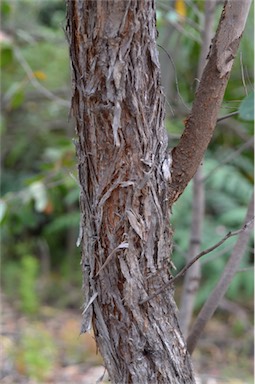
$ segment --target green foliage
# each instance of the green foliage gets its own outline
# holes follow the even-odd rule
[[[205,193],[206,203],[206,211],[205,220],[203,226],[202,250],[210,247],[222,239],[229,230],[235,230],[241,228],[247,209],[247,205],[253,190],[253,186],[249,178],[236,166],[221,163],[221,159],[212,158],[213,153],[209,152],[204,163]],[[190,236],[190,216],[192,197],[192,190],[190,184],[174,207],[172,219],[173,227],[176,228],[174,235],[174,241],[176,245],[174,248],[173,259],[174,263],[179,271],[183,267],[185,262],[184,255],[188,251]],[[217,282],[226,264],[236,240],[236,238],[231,238],[224,245],[202,258],[202,275],[201,288],[198,293],[197,298],[197,307],[201,306],[208,296]],[[251,298],[253,294],[253,275],[251,270],[250,272],[238,273],[233,280],[226,295],[231,299],[235,300],[241,297]],[[250,251],[248,248],[244,259],[240,268],[246,268],[251,266]],[[249,164],[252,162],[246,158]]]
[[[27,255],[22,258],[21,260],[20,277],[20,281],[19,292],[21,303],[21,308],[25,313],[30,314],[36,313],[39,307],[38,295],[36,291],[36,283],[38,275],[38,262],[33,256]]]
[[[56,0],[45,0],[41,5],[38,14],[38,19],[41,24],[55,29],[59,28],[59,27],[65,18],[65,5],[62,1]]]
[[[14,299],[18,299],[24,311],[31,313],[35,312],[42,297],[48,297],[45,289],[37,292],[38,282],[42,280],[41,274],[45,259],[49,259],[49,274],[62,272],[62,264],[67,264],[66,269],[70,271],[68,278],[80,287],[81,281],[76,278],[78,268],[72,268],[75,260],[79,268],[79,251],[75,245],[79,229],[79,185],[70,174],[75,174],[75,155],[72,140],[75,131],[68,121],[70,90],[68,49],[61,25],[65,18],[65,5],[62,0],[38,2],[26,0],[15,2],[6,2],[7,9],[1,4],[5,17],[3,21],[5,30],[14,32],[5,36],[1,45],[2,53],[2,69],[5,73],[2,78],[3,105],[1,118],[2,126],[1,132],[3,145],[2,152],[3,165],[2,170],[2,198],[0,204],[0,211],[2,238],[2,262],[6,272],[3,277],[4,290]],[[13,288],[13,281],[17,281],[18,290]],[[50,19],[47,24],[45,17]]]
[[[243,337],[245,335],[246,329],[243,322],[238,319],[233,323],[232,327],[232,331],[233,333],[236,337]]]
[[[44,233],[46,234],[48,233],[52,233],[60,231],[66,230],[71,227],[77,225],[77,222],[79,222],[80,214],[78,211],[74,211],[66,214],[61,215],[60,217],[55,219],[51,224],[47,225],[47,227]]]
[[[57,352],[55,344],[49,332],[40,326],[32,325],[30,323],[29,329],[23,332],[19,341],[18,345],[12,353],[15,365],[18,371],[20,371],[24,376],[39,382],[44,382],[49,377],[52,372],[54,366],[54,362]]]
[[[6,67],[12,63],[13,59],[13,52],[12,47],[8,44],[4,44],[6,45],[2,45],[0,50],[1,58],[0,64],[1,68],[2,68]]]
[[[6,16],[8,16],[11,12],[11,5],[9,1],[7,0],[2,0],[0,7],[1,15]]]
[[[26,253],[29,247],[27,243],[21,243],[16,245],[16,250],[21,256],[22,254],[20,261],[11,261],[9,260],[4,262],[4,267],[5,273],[3,277],[3,283],[5,288],[5,292],[14,299],[22,311],[27,314],[30,315],[36,314],[39,308],[40,302],[40,298],[38,292],[38,283],[37,285],[38,278],[39,264],[36,258]]]

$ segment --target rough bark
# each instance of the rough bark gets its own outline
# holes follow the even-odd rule
[[[142,0],[67,0],[67,36],[69,40],[73,83],[72,111],[75,118],[78,139],[76,144],[81,192],[80,200],[81,216],[80,235],[78,241],[81,246],[85,301],[83,316],[82,332],[88,331],[92,323],[96,340],[112,382],[121,384],[172,383],[195,383],[187,350],[178,326],[171,282],[171,263],[169,257],[171,252],[172,234],[169,222],[169,208],[182,192],[196,170],[212,135],[232,63],[243,29],[250,0],[243,0],[245,12],[234,4],[241,3],[231,0],[226,3],[220,24],[196,98],[191,115],[186,122],[186,128],[178,146],[173,151],[173,163],[167,152],[167,136],[163,125],[164,113],[164,99],[160,84],[160,72],[156,46],[155,9],[154,1]],[[170,287],[159,295],[152,295],[165,285]],[[230,18],[234,28],[225,22]]]
[[[171,206],[178,199],[196,172],[211,139],[215,128],[218,115],[233,63],[244,29],[249,10],[251,4],[251,0],[226,0],[217,31],[212,43],[208,58],[208,62],[204,70],[193,104],[191,113],[185,121],[185,129],[178,144],[172,151],[172,181],[170,186],[169,201]]]
[[[88,331],[92,319],[96,340],[112,382],[121,384],[130,383],[140,384],[153,383],[195,383],[189,358],[178,324],[172,288],[146,303],[141,302],[171,279],[169,256],[171,252],[172,233],[170,228],[167,195],[170,176],[170,159],[167,154],[167,136],[163,125],[164,111],[164,99],[161,88],[158,56],[155,42],[156,36],[154,2],[142,0],[126,1],[81,1],[67,0],[67,35],[69,39],[73,81],[72,111],[75,118],[78,138],[77,145],[78,166],[81,189],[80,203],[82,216],[79,242],[82,248],[82,265],[86,300],[83,316],[82,332]]]

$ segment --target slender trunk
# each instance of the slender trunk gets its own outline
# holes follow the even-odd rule
[[[187,263],[195,257],[199,253],[201,245],[205,206],[205,188],[203,178],[203,166],[201,163],[193,179],[193,192],[192,215],[190,246],[187,255]],[[185,276],[181,300],[179,316],[179,322],[185,339],[187,338],[190,324],[191,322],[196,296],[199,286],[201,274],[201,270],[200,261],[197,261],[187,272]],[[205,12],[204,25],[202,33],[202,44],[198,68],[197,78],[200,80],[206,63],[206,58],[208,54],[210,45],[213,35],[214,12],[216,7],[216,0],[205,0]]]
[[[105,362],[112,383],[168,383],[194,383],[189,357],[178,325],[172,289],[142,305],[143,300],[171,279],[169,256],[171,252],[172,236],[169,220],[167,190],[170,177],[167,150],[167,136],[163,125],[164,113],[164,99],[161,88],[158,56],[156,47],[155,10],[153,1],[71,1],[67,2],[67,26],[73,74],[73,88],[72,109],[75,117],[78,137],[77,146],[78,166],[81,189],[80,205],[82,214],[80,238],[82,249],[82,264],[86,299],[82,331],[88,330],[92,321],[97,344]]]
[[[193,190],[192,213],[191,235],[189,248],[186,260],[187,263],[193,259],[198,254],[200,250],[202,234],[202,226],[204,218],[204,194],[203,171],[202,164],[193,178]],[[198,261],[189,268],[185,275],[183,289],[181,299],[179,315],[179,323],[185,339],[187,338],[194,308],[196,296],[200,281],[201,271],[200,261]]]

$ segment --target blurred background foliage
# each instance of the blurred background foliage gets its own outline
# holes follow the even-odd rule
[[[2,279],[4,291],[22,311],[34,315],[42,303],[63,307],[78,308],[82,303],[81,285],[82,281],[79,262],[80,252],[76,245],[79,229],[79,194],[73,140],[76,131],[68,114],[71,96],[71,84],[67,41],[65,37],[65,2],[61,0],[21,0],[17,1],[1,0],[2,29],[0,34],[1,46],[1,94],[2,98],[0,127],[2,148],[1,153],[2,166],[0,212],[2,239]],[[244,219],[247,205],[253,189],[253,65],[253,14],[251,11],[247,26],[228,86],[220,116],[235,112],[234,116],[219,122],[205,159],[206,212],[204,225],[202,249],[208,248],[222,238],[228,231],[240,228]],[[159,52],[162,70],[162,81],[166,96],[166,126],[168,130],[170,147],[175,147],[183,128],[183,122],[189,111],[194,97],[201,40],[201,31],[204,14],[204,2],[195,0],[179,1],[167,1],[157,0],[157,19]],[[175,230],[173,259],[178,271],[184,264],[190,236],[192,195],[190,185],[173,209],[172,223]],[[202,304],[222,272],[236,238],[233,238],[202,260],[202,287],[198,294],[198,308]],[[252,242],[241,265],[243,271],[237,274],[228,292],[228,298],[244,303],[253,297]],[[223,4],[219,1],[218,12],[215,22],[216,27]]]

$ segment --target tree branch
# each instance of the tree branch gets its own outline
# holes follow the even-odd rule
[[[199,314],[196,320],[189,337],[187,341],[187,349],[191,355],[205,326],[208,321],[212,316],[217,308],[221,300],[224,296],[235,274],[238,270],[239,265],[244,253],[249,240],[252,227],[250,224],[252,223],[254,219],[253,215],[254,211],[254,194],[253,194],[249,204],[245,220],[245,224],[242,230],[236,231],[235,234],[239,233],[239,236],[228,262],[224,270],[218,283],[204,305]],[[249,226],[249,230],[243,230],[248,229]]]
[[[239,111],[235,111],[233,112],[218,118],[217,121],[217,123],[231,117],[239,114]]]
[[[212,137],[216,124],[219,111],[223,98],[235,56],[237,52],[251,4],[251,0],[243,0],[242,2],[234,0],[228,0],[225,3],[217,31],[212,43],[208,58],[208,62],[204,70],[198,90],[196,94],[191,113],[185,121],[185,129],[178,144],[172,151],[172,169],[171,167],[172,180],[169,189],[169,201],[170,207],[176,201],[183,192],[187,185],[194,175],[202,159],[204,153]]]
[[[255,137],[251,137],[248,141],[243,144],[238,148],[228,155],[226,158],[221,161],[219,161],[218,165],[214,168],[203,178],[203,182],[206,182],[218,169],[222,167],[222,165],[229,163],[236,158],[245,150],[250,147],[253,148],[254,138]]]
[[[201,165],[195,174],[193,180],[192,215],[192,222],[189,249],[186,255],[186,264],[201,251],[201,245],[202,231],[204,219],[205,203],[205,188],[203,180],[203,165]],[[186,339],[188,335],[189,328],[192,318],[196,295],[199,287],[201,275],[201,267],[199,262],[189,269],[185,276],[178,314],[179,322],[182,331],[185,338]],[[205,7],[205,13],[203,29],[201,34],[202,38],[202,43],[198,67],[197,79],[200,81],[206,62],[206,58],[210,48],[210,43],[214,33],[213,24],[214,26],[214,17],[216,6],[216,0],[205,0],[204,9]]]
[[[183,276],[188,269],[198,260],[205,255],[211,252],[217,248],[221,245],[228,239],[231,237],[238,235],[245,231],[250,227],[254,220],[254,217],[249,217],[249,219],[243,226],[243,227],[238,230],[232,232],[228,232],[221,240],[211,247],[201,252],[196,256],[188,263],[187,263],[183,269],[166,284],[153,294],[142,301],[141,300],[140,304],[143,304],[147,302],[164,291],[167,288],[171,285],[172,285],[174,281]]]

